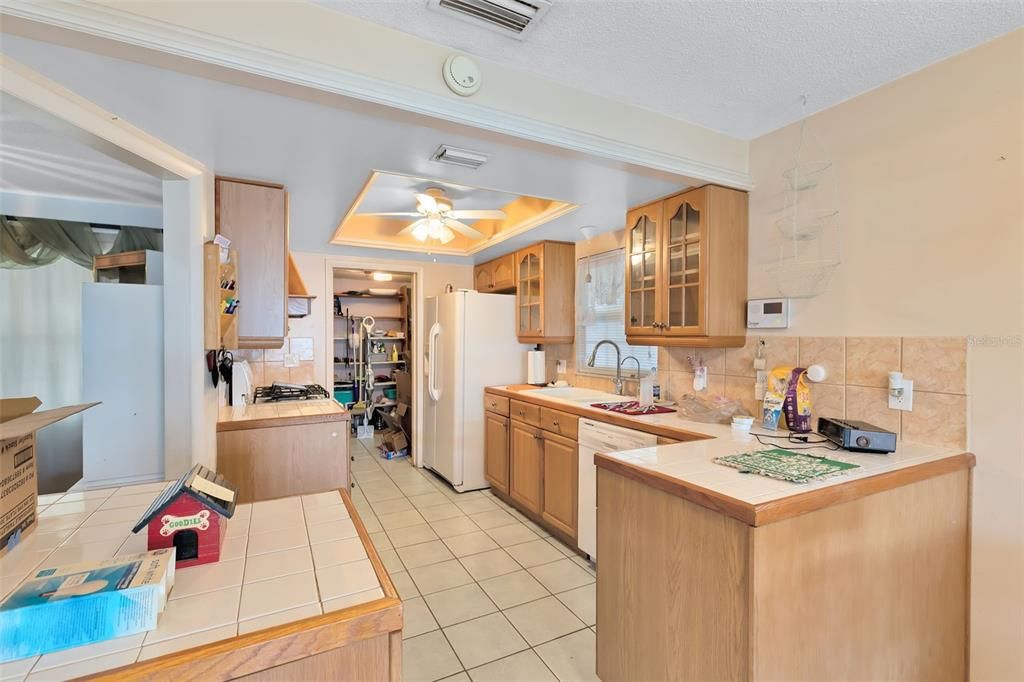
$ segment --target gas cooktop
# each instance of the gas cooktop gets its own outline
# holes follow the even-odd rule
[[[257,403],[303,400],[325,399],[331,396],[322,386],[315,384],[306,385],[275,382],[270,386],[257,387],[254,392],[253,401]]]

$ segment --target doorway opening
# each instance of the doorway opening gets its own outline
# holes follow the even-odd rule
[[[422,333],[418,317],[419,284],[416,272],[386,267],[353,267],[341,265],[332,267],[330,280],[333,294],[328,348],[332,349],[331,367],[334,397],[351,411],[353,435],[371,450],[375,448],[387,457],[418,459],[415,445],[418,435],[415,420],[419,408],[414,368],[419,337]]]

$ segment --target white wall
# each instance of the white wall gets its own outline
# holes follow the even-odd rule
[[[1021,427],[1024,410],[1024,179],[1024,29],[943,62],[811,117],[810,124],[834,160],[839,186],[844,258],[828,290],[817,298],[795,301],[789,335],[964,336],[974,339],[969,356],[969,446],[978,458],[974,476],[971,647],[972,679],[1024,679],[1024,432]],[[750,170],[759,188],[751,193],[750,295],[776,294],[765,261],[772,261],[777,247],[773,212],[779,200],[770,188],[792,157],[797,130],[794,125],[752,141]]]
[[[65,259],[60,259],[47,266],[21,270],[0,269],[0,397],[37,396],[43,403],[41,409],[48,409],[82,402],[82,329],[81,284],[92,280],[92,272]],[[63,491],[80,479],[82,470],[82,415],[64,420],[41,431],[39,437],[40,480],[41,492]]]

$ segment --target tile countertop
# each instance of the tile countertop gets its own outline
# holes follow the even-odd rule
[[[787,448],[786,431],[767,432],[756,421],[752,432],[783,437],[756,439],[751,433],[737,432],[727,425],[702,423],[681,419],[676,412],[637,417],[613,413],[583,404],[529,394],[530,386],[507,386],[486,390],[573,412],[578,415],[650,432],[673,430],[690,438],[686,441],[627,451],[595,454],[595,464],[710,508],[726,513],[750,525],[762,525],[947,472],[974,466],[974,455],[962,451],[900,441],[892,454],[867,454],[817,447],[802,452],[853,463],[860,467],[844,474],[807,484],[798,484],[754,474],[741,474],[738,470],[713,462],[717,457],[775,447]],[[808,434],[813,441],[822,438],[817,433]]]
[[[220,561],[176,571],[174,586],[155,630],[0,664],[0,679],[68,679],[142,662],[157,657],[340,610],[385,598],[385,587],[374,565],[380,562],[350,503],[346,503],[337,491],[239,505],[228,523]],[[39,496],[39,526],[0,560],[0,596],[5,597],[42,562],[62,564],[146,552],[146,531],[134,535],[130,529],[168,483],[159,483]],[[395,593],[389,582],[386,590]]]
[[[247,404],[243,406],[220,406],[218,417],[218,431],[222,431],[316,423],[346,420],[350,419],[350,415],[346,408],[332,398],[311,400],[287,401]]]

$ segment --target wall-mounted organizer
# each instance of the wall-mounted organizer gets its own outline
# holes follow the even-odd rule
[[[233,349],[238,347],[237,312],[239,305],[237,252],[233,249],[225,248],[213,242],[209,242],[204,245],[204,348],[208,350]]]

